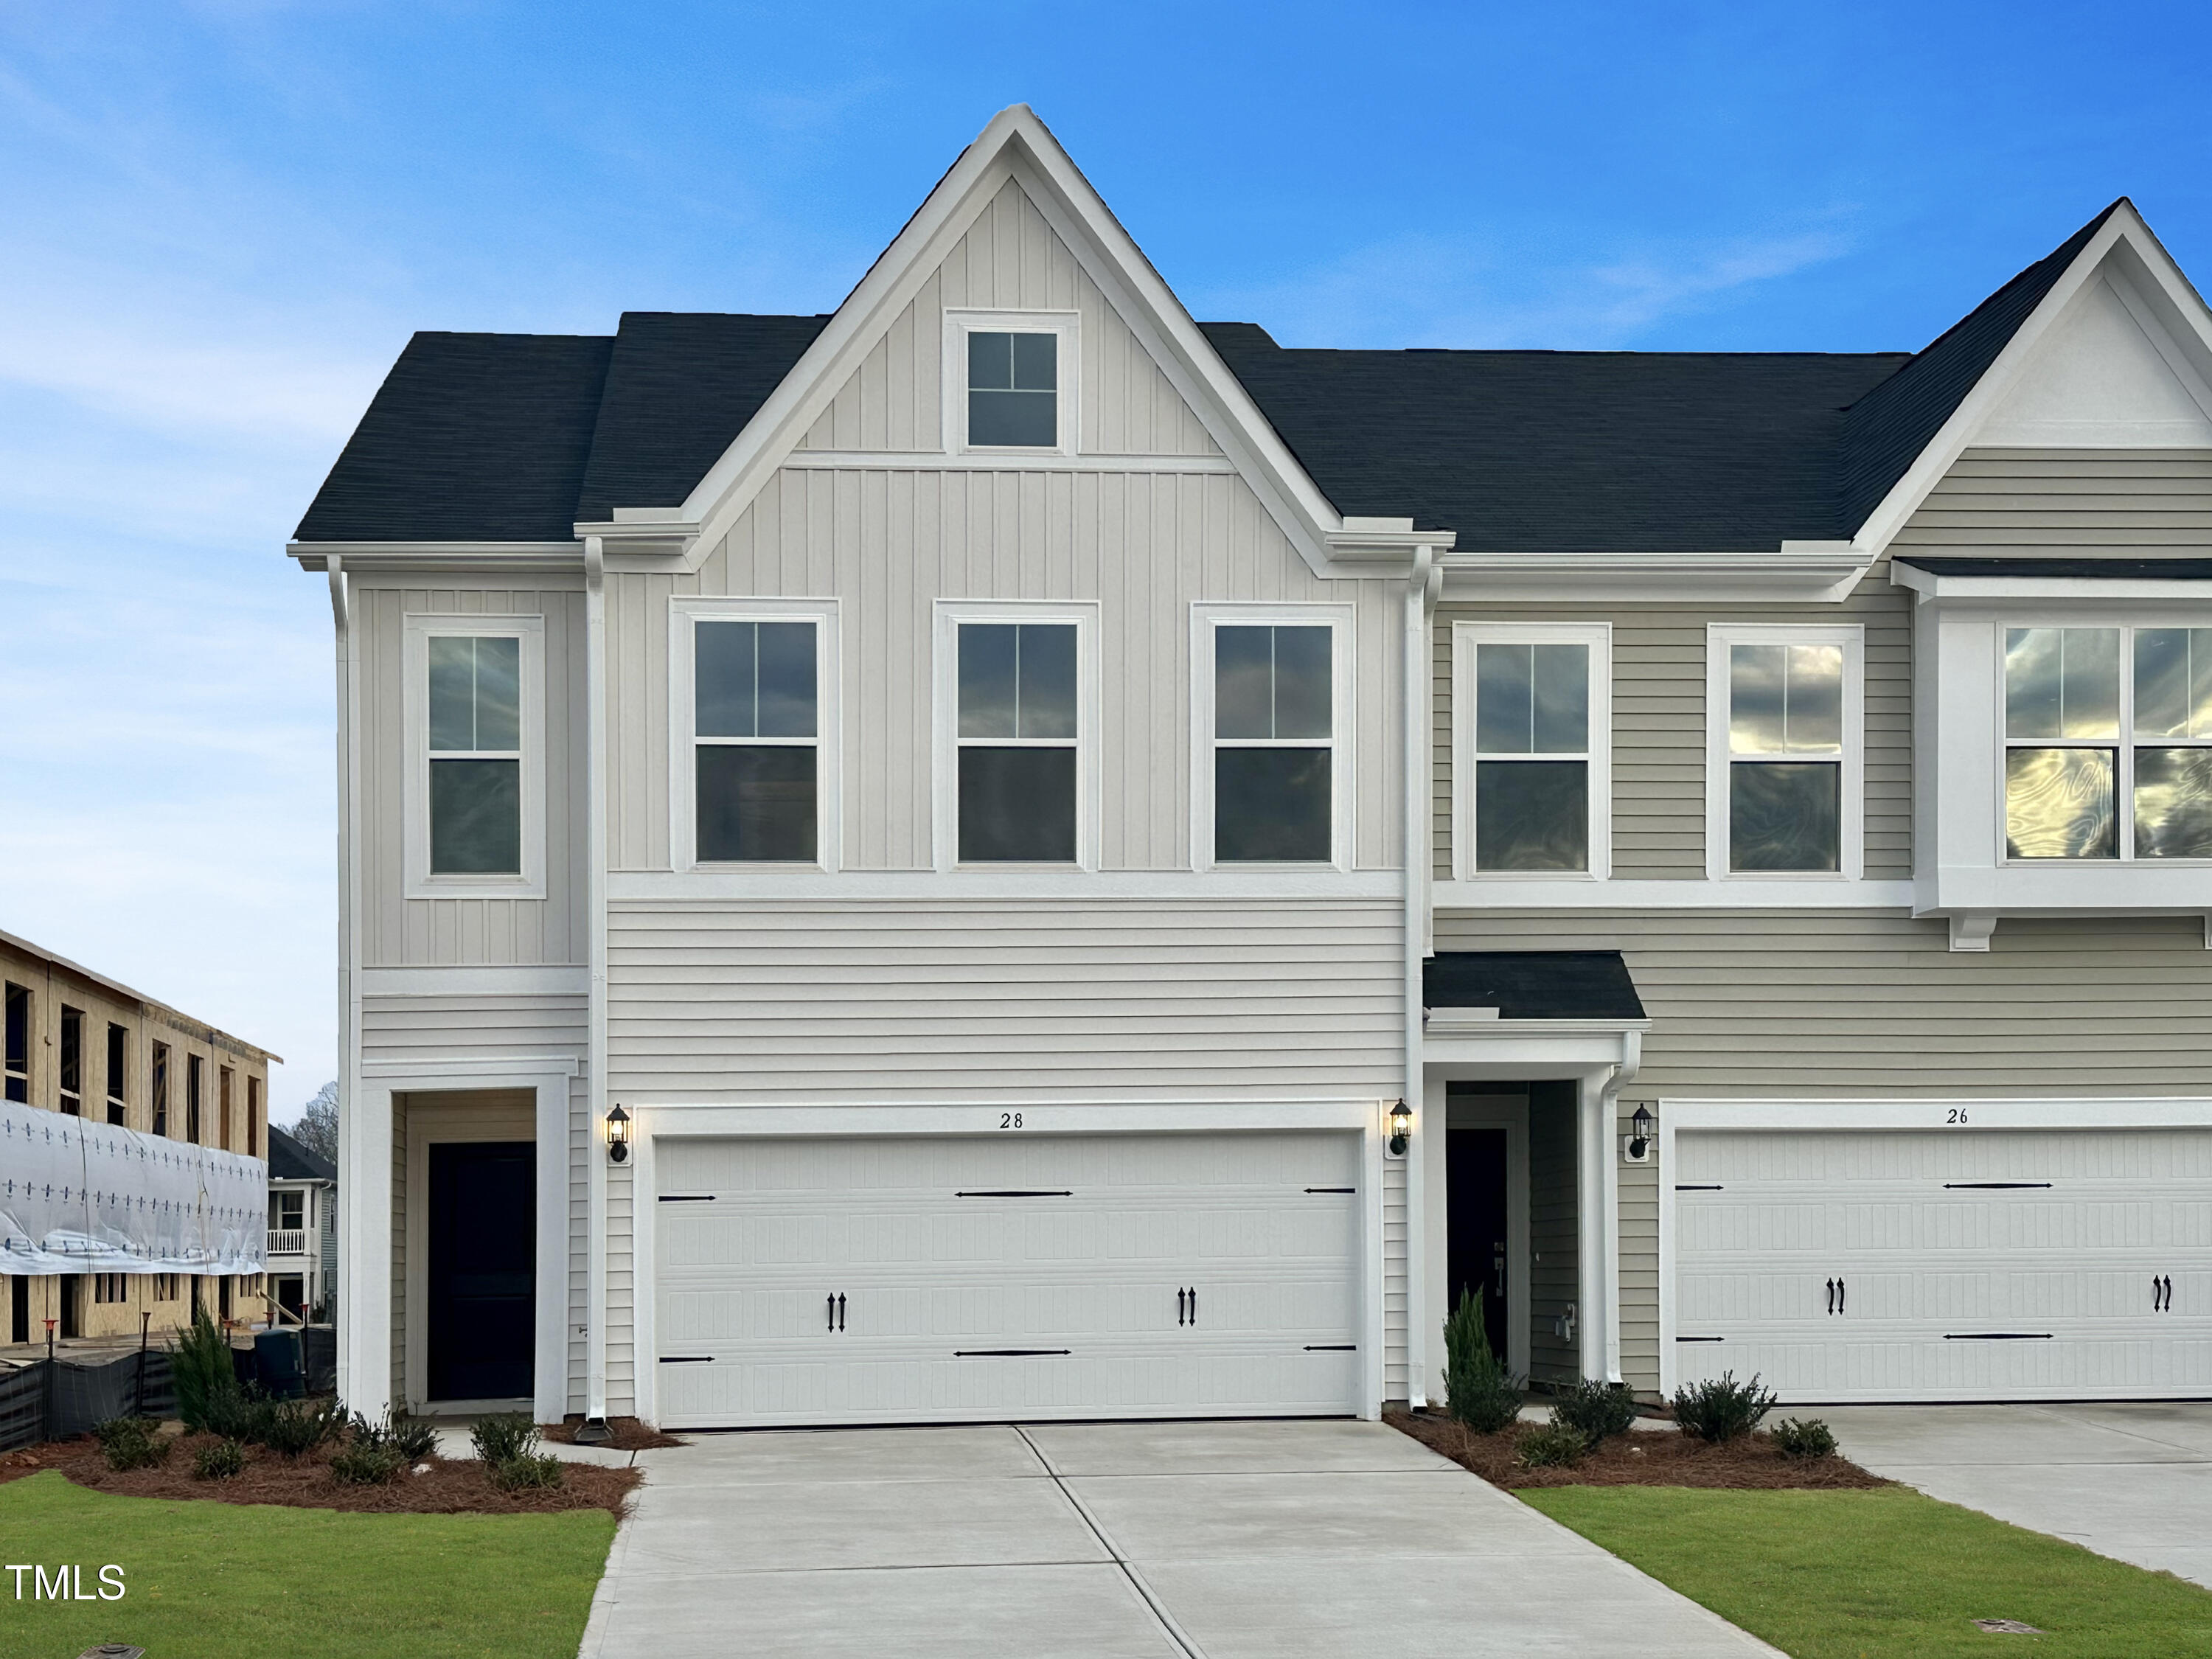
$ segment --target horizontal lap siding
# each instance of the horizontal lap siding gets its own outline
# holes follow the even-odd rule
[[[1968,449],[1894,538],[1893,554],[2092,556],[2120,552],[2142,556],[2201,556],[2212,543],[2212,450],[2133,450]]]
[[[570,964],[584,960],[583,894],[586,861],[582,805],[584,618],[582,593],[572,591],[372,586],[356,578],[353,591],[359,664],[360,838],[364,894],[359,921],[365,965]],[[546,847],[547,896],[542,899],[404,899],[404,836],[407,790],[404,722],[404,619],[410,614],[542,616],[544,619]]]
[[[1581,1376],[1579,1322],[1572,1341],[1560,1334],[1555,1322],[1579,1297],[1577,1085],[1553,1081],[1532,1084],[1529,1097],[1530,1309],[1530,1379],[1540,1382],[1567,1382]]]
[[[1395,1089],[1400,1050],[1397,915],[1374,903],[1139,906],[1089,904],[775,904],[623,903],[611,919],[610,1032],[612,1084],[662,1101],[818,1098],[828,1102],[1031,1099],[1089,1094],[1133,1099],[1204,1096],[1367,1097]]]
[[[1438,609],[1433,630],[1436,872],[1440,879],[1452,875],[1452,624],[1456,622],[1570,621],[1612,624],[1613,873],[1620,879],[1702,879],[1705,874],[1707,626],[1714,623],[1861,624],[1865,631],[1865,873],[1869,878],[1903,878],[1911,875],[1911,595],[1889,584],[1887,564],[1876,567],[1841,605],[1707,607],[1656,605],[1601,607],[1454,605]]]

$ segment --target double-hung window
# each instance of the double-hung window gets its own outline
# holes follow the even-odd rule
[[[1455,707],[1460,711],[1455,754],[1455,839],[1460,877],[1607,874],[1609,867],[1610,630],[1606,625],[1462,623],[1455,625]]]
[[[1349,856],[1344,799],[1348,785],[1346,731],[1349,689],[1345,629],[1338,607],[1265,607],[1201,606],[1196,615],[1194,798],[1199,808],[1194,863],[1197,868],[1259,863],[1340,865]]]
[[[2037,626],[2005,629],[2004,779],[2006,854],[2011,860],[2212,860],[2212,628]]]
[[[1073,453],[1076,448],[1079,319],[1074,313],[949,311],[945,313],[944,384],[945,429],[955,449]]]
[[[937,608],[937,715],[936,861],[939,867],[1019,864],[1097,868],[1096,608],[1089,605],[940,600]]]
[[[544,895],[543,617],[412,616],[406,618],[406,711],[410,769],[406,855],[409,896],[537,897]]]
[[[1718,623],[1709,630],[1708,867],[1711,877],[1860,877],[1863,847],[1863,634],[1859,628]]]
[[[832,600],[684,597],[672,602],[671,644],[672,852],[674,867],[781,866],[835,870],[839,848],[837,604]]]

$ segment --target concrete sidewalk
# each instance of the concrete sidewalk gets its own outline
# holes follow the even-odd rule
[[[1836,1431],[1844,1454],[1876,1474],[2014,1524],[2069,1540],[2104,1555],[2212,1586],[2212,1403],[2114,1402],[2075,1404],[1832,1407],[1820,1413]]]
[[[902,1656],[903,1659],[1334,1659],[1364,1652],[1413,1659],[1620,1650],[1658,1659],[1771,1655],[1774,1650],[1392,1430],[1368,1423],[1310,1421],[783,1431],[702,1436],[690,1447],[637,1454],[647,1479],[615,1542],[581,1650],[586,1659],[660,1659],[680,1655]]]

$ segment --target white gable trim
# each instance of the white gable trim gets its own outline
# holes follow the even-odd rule
[[[664,516],[617,512],[614,522],[577,526],[577,534],[604,537],[609,554],[680,555],[684,569],[696,569],[794,450],[863,359],[1010,179],[1018,183],[1250,486],[1269,514],[1317,574],[1336,560],[1409,560],[1416,545],[1449,547],[1452,532],[1414,532],[1410,520],[1345,520],[1313,483],[1170,290],[1039,118],[1025,104],[1002,110],[961,156],[680,508]]]
[[[2111,264],[2118,291],[2133,315],[2172,363],[2168,346],[2179,348],[2185,385],[2212,385],[2212,313],[2131,204],[2123,200],[2060,276],[1928,446],[1862,526],[1853,542],[1870,560],[1878,558],[1997,410],[2033,361],[2040,342],[2078,295]]]

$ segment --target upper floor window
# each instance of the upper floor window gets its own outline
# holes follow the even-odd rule
[[[1711,753],[1708,803],[1709,874],[1859,876],[1863,860],[1863,635],[1858,628],[1721,624],[1710,630],[1709,712]]]
[[[1609,629],[1603,625],[1461,623],[1455,626],[1455,810],[1461,875],[1607,874],[1609,860]]]
[[[7,983],[4,991],[4,1068],[0,1070],[0,1077],[4,1077],[4,1098],[9,1102],[28,1103],[32,993],[26,988]]]
[[[83,1035],[85,1017],[82,1011],[65,1006],[61,1009],[58,1074],[59,1110],[72,1115],[82,1115]]]
[[[994,312],[949,310],[945,313],[944,419],[949,449],[1024,451],[1072,454],[1077,447],[1079,316],[1073,312]]]
[[[193,1145],[202,1144],[202,1115],[204,1061],[201,1056],[188,1055],[186,1060],[185,1087],[185,1125],[184,1139]]]
[[[814,862],[817,856],[818,625],[815,622],[701,619],[695,625],[696,856],[699,862]]]
[[[408,769],[406,854],[409,896],[542,896],[544,858],[542,617],[410,617],[406,618]]]
[[[263,1107],[261,1096],[262,1085],[259,1078],[249,1077],[246,1085],[246,1152],[248,1156],[261,1156],[260,1133]]]
[[[300,1231],[305,1228],[305,1194],[300,1191],[281,1190],[271,1192],[269,1196],[270,1206],[269,1226],[270,1231]]]
[[[1058,337],[1054,334],[976,330],[968,333],[969,442],[971,446],[1052,447],[1058,446]]]
[[[170,1048],[166,1044],[156,1042],[150,1045],[149,1065],[149,1096],[150,1132],[157,1136],[169,1133],[168,1099]]]
[[[971,865],[1034,864],[1096,868],[1097,837],[1096,607],[1084,603],[940,601],[937,606],[935,861],[940,869]]]
[[[126,1120],[128,1073],[127,1067],[128,1033],[125,1026],[111,1023],[106,1026],[105,1083],[106,1100],[106,1121],[112,1125],[124,1125]]]
[[[708,865],[779,865],[835,869],[839,848],[837,601],[686,596],[672,600],[671,623],[671,860],[677,871]]]
[[[2004,787],[2007,856],[2014,860],[2212,859],[2212,629],[2045,626],[2007,629],[2005,635]]]
[[[1342,606],[1263,605],[1205,605],[1194,610],[1194,867],[1260,863],[1342,865],[1349,855],[1346,795],[1350,784],[1346,723],[1349,685]]]

